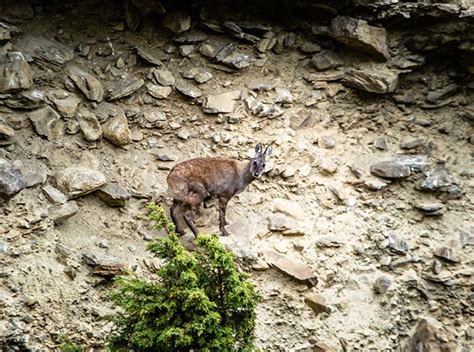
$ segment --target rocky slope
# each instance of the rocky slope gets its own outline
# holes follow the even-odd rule
[[[127,267],[146,277],[159,265],[144,249],[155,235],[146,221],[145,205],[151,198],[166,206],[170,203],[165,180],[168,170],[178,161],[197,156],[224,155],[244,159],[251,156],[256,143],[273,144],[274,154],[264,176],[229,203],[228,215],[230,236],[221,239],[238,257],[243,270],[248,270],[265,298],[258,308],[257,346],[266,351],[468,351],[473,348],[474,145],[473,64],[473,8],[469,2],[422,3],[393,1],[287,2],[272,7],[238,4],[238,11],[227,2],[197,3],[182,9],[179,2],[131,1],[123,8],[107,1],[0,4],[0,341],[1,350],[54,351],[65,336],[88,348],[102,349],[112,325],[103,319],[112,309],[105,295],[113,277]],[[217,231],[217,209],[203,209],[198,223],[203,231]]]

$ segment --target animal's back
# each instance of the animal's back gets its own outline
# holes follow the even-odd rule
[[[222,192],[228,185],[229,178],[234,178],[237,173],[237,161],[226,158],[218,158],[205,157],[201,158],[197,158],[184,161],[174,166],[167,177],[167,182],[170,190],[173,194],[175,198],[179,199],[185,196],[190,192],[206,192],[210,195]]]

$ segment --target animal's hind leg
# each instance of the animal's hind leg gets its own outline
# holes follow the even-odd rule
[[[179,211],[181,206],[181,202],[175,199],[174,198],[172,205],[170,209],[170,212],[171,218],[174,224],[176,229],[176,233],[180,235],[184,235],[184,231],[181,227],[179,221]]]
[[[193,193],[187,197],[185,201],[185,204],[186,208],[183,214],[186,222],[189,227],[195,236],[198,234],[198,230],[195,224],[194,223],[193,219],[204,197],[201,195],[197,193]]]
[[[219,213],[220,231],[223,236],[230,236],[229,232],[225,229],[225,225],[227,225],[228,224],[226,220],[226,212],[227,204],[229,200],[225,197],[221,197],[220,199],[219,197]]]

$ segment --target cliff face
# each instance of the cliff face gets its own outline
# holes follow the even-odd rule
[[[65,336],[84,347],[102,349],[114,325],[103,319],[112,309],[106,295],[112,278],[126,268],[146,277],[160,265],[145,249],[150,240],[158,236],[146,222],[145,204],[152,199],[166,207],[171,204],[165,179],[173,164],[193,157],[225,156],[246,160],[253,155],[256,143],[273,144],[273,153],[263,175],[228,205],[229,236],[220,240],[235,253],[242,269],[250,272],[264,298],[258,309],[257,346],[266,351],[467,351],[473,348],[472,314],[474,179],[473,4],[467,1],[437,3],[394,1],[174,1],[142,0],[110,1],[1,1],[0,6],[0,350],[56,350]],[[211,201],[198,217],[199,230],[213,232],[218,230],[217,206]],[[186,235],[182,240],[191,247],[193,237]]]

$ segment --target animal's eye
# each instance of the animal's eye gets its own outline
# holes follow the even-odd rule
[[[257,163],[254,159],[253,164],[255,167],[257,164]]]
[[[266,165],[266,163],[263,163],[262,167],[264,168]]]

